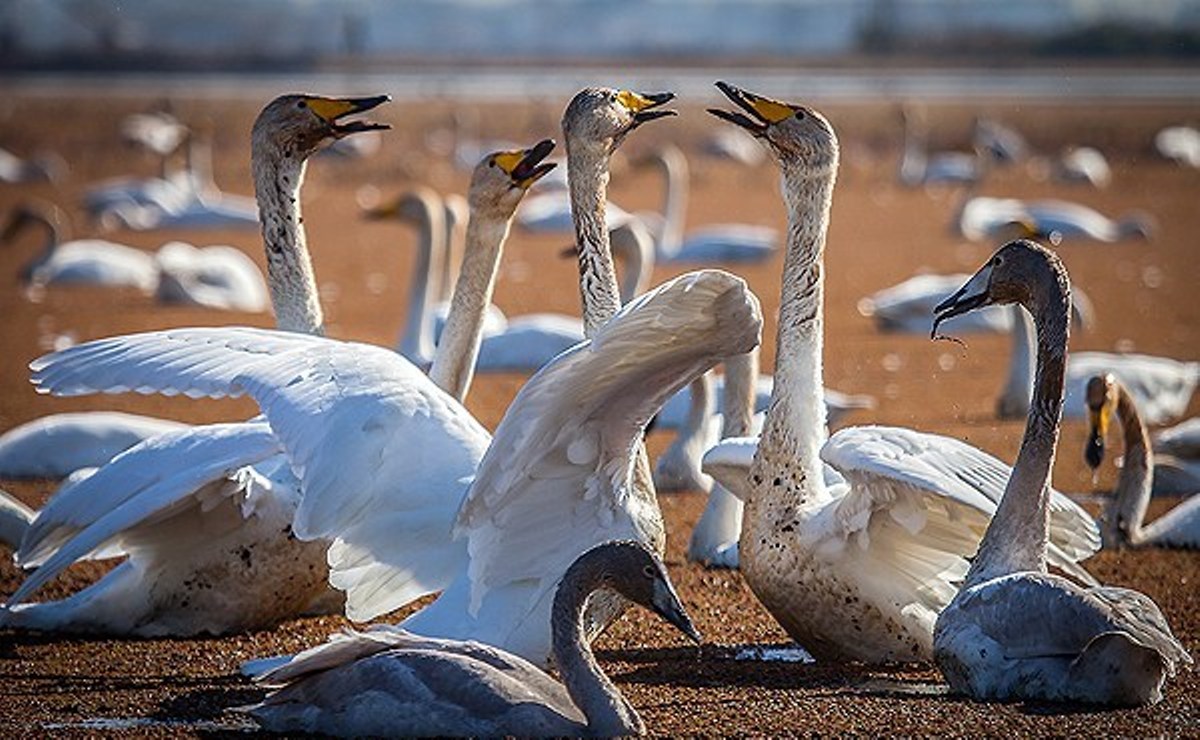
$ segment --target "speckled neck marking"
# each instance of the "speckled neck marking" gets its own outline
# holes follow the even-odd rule
[[[268,267],[268,280],[278,329],[320,335],[324,335],[323,316],[315,278],[307,246],[299,200],[299,194],[305,171],[305,162],[286,150],[280,153],[256,140],[252,144],[252,167]]]
[[[579,263],[583,322],[586,336],[590,336],[620,310],[621,302],[606,222],[606,197],[609,177],[607,157],[599,156],[590,148],[573,143],[572,137],[567,137],[568,180]]]

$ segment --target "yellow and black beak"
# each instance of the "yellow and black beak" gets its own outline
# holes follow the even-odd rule
[[[1089,467],[1094,470],[1099,467],[1103,460],[1105,449],[1105,441],[1111,413],[1111,405],[1107,400],[1098,408],[1089,407],[1089,435],[1085,450],[1085,459]]]
[[[729,83],[719,81],[714,84],[729,100],[744,110],[750,116],[737,112],[714,108],[706,109],[709,113],[745,129],[755,136],[763,136],[770,126],[778,123],[794,115],[799,108],[791,105],[746,91]]]
[[[662,109],[657,108],[676,98],[673,92],[651,93],[639,93],[628,90],[621,90],[618,94],[618,101],[633,114],[633,127],[637,126],[648,121],[677,114],[674,110]]]
[[[552,152],[556,145],[553,139],[544,139],[530,149],[501,152],[492,155],[492,161],[511,177],[515,186],[527,189],[557,166],[555,162],[546,163],[542,162]]]
[[[315,96],[306,97],[305,102],[309,108],[329,126],[331,134],[337,138],[366,131],[390,129],[390,125],[359,119],[343,122],[343,118],[371,110],[391,100],[388,94],[370,97],[356,98],[330,98]]]

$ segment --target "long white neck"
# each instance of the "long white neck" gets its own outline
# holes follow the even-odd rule
[[[445,238],[444,245],[444,257],[442,261],[441,278],[438,293],[439,301],[451,301],[465,252],[466,230],[469,219],[469,206],[462,197],[456,194],[447,194],[444,199]]]
[[[998,415],[1002,418],[1018,418],[1028,412],[1032,396],[1036,361],[1035,357],[1036,343],[1032,317],[1020,304],[1013,304],[1010,309],[1012,313],[1011,348],[1007,376],[1003,390],[997,402]]]
[[[607,578],[598,561],[585,555],[570,567],[564,575],[554,599],[551,615],[553,655],[564,684],[572,700],[587,718],[589,731],[597,736],[613,737],[645,733],[643,722],[599,667],[590,648],[584,638],[584,616],[588,600],[594,590],[603,586]]]
[[[212,165],[212,149],[210,136],[206,134],[194,134],[189,139],[187,150],[187,170],[195,193],[202,197],[214,197],[220,195],[220,191],[215,181]]]
[[[1049,538],[1049,479],[1059,434],[1065,383],[1066,351],[1069,334],[1070,307],[1069,286],[1051,277],[1034,283],[1028,308],[1034,314],[1037,331],[1037,371],[1022,444],[1002,499],[981,543],[977,554],[966,577],[965,587],[1015,572],[1046,572],[1046,550]]]
[[[1148,505],[1151,497],[1154,465],[1148,434],[1132,398],[1124,387],[1118,383],[1116,411],[1122,427],[1124,448],[1123,465],[1105,521],[1105,530],[1109,533],[1116,531],[1120,539],[1132,545],[1142,544],[1147,537],[1143,524]]]
[[[55,251],[63,239],[56,217],[35,210],[29,212],[25,224],[35,223],[41,226],[45,232],[43,246],[35,258],[22,268],[22,278],[28,281],[33,277],[38,268],[47,263],[53,256]]]
[[[434,353],[434,342],[430,317],[438,291],[437,283],[441,275],[441,261],[444,255],[442,240],[445,234],[443,209],[433,193],[418,192],[409,195],[416,207],[417,250],[409,296],[409,304],[398,350],[404,357],[419,363],[428,362]]]
[[[837,163],[825,171],[785,172],[784,186],[789,216],[788,239],[783,271],[783,288],[778,322],[775,377],[771,401],[751,472],[750,505],[769,506],[776,515],[791,511],[826,496],[819,452],[827,436],[822,367],[823,337],[823,257]],[[748,519],[762,519],[752,515]]]
[[[607,186],[609,178],[608,157],[597,146],[576,142],[569,135],[566,140],[570,197],[579,260],[582,313],[585,335],[589,337],[619,311],[621,303],[606,221]]]
[[[434,383],[461,401],[465,399],[471,383],[482,338],[484,319],[494,288],[504,242],[508,235],[510,220],[491,218],[475,214],[467,226],[466,240],[467,244],[461,270],[453,292],[451,307],[436,350],[432,367],[429,374]]]
[[[270,146],[264,145],[256,138],[252,144],[252,165],[257,203],[262,223],[262,232],[268,267],[268,280],[278,329],[320,335],[324,334],[323,315],[302,219],[299,197],[305,170],[305,162],[292,156],[283,156]]]
[[[614,254],[622,259],[623,269],[620,285],[620,298],[623,304],[648,290],[655,262],[654,243],[652,237],[640,220],[630,220],[610,232],[611,247]]]
[[[685,156],[677,147],[667,146],[658,152],[655,158],[662,169],[665,179],[663,214],[663,228],[659,243],[659,251],[664,255],[676,254],[682,246],[685,227],[689,185],[688,178],[688,166]]]

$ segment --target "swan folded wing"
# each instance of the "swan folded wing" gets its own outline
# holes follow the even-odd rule
[[[208,510],[214,506],[213,495],[224,498],[242,493],[248,495],[258,479],[238,474],[239,469],[279,453],[279,443],[265,424],[222,424],[188,429],[154,438],[124,453],[69,490],[71,500],[52,508],[48,504],[27,532],[19,557],[24,566],[38,565],[9,600],[9,606],[25,600],[72,563],[124,536],[129,530],[157,523],[188,509]],[[242,516],[248,516],[252,509],[243,505]]]
[[[168,481],[174,481],[178,495],[186,495],[189,484],[199,485],[238,467],[260,460],[281,450],[265,423],[217,424],[187,428],[151,437],[120,454],[85,478],[63,486],[39,512],[23,539],[17,558],[19,564],[26,568],[38,567],[68,540],[118,508],[142,496],[144,492]],[[153,511],[142,509],[147,517]]]
[[[1022,572],[996,578],[964,591],[956,603],[956,621],[970,623],[998,644],[1008,659],[1060,657],[1070,660],[1081,654],[1097,636],[1117,632],[1138,644],[1157,651],[1173,675],[1177,663],[1191,663],[1191,658],[1172,634],[1158,607],[1145,595],[1127,589],[1104,587],[1081,587],[1069,581],[1047,574]]]
[[[822,451],[822,458],[849,478],[853,475],[874,475],[896,480],[938,496],[947,497],[950,502],[985,513],[990,520],[1012,474],[1012,468],[994,457],[957,439],[903,428],[875,426],[861,426],[842,430],[833,435]],[[1100,549],[1100,538],[1097,524],[1082,508],[1060,493],[1051,489],[1050,504],[1050,524],[1051,546],[1047,555],[1051,564],[1088,583],[1095,584],[1095,580],[1076,564]],[[974,546],[963,555],[973,555]]]
[[[476,611],[489,589],[529,578],[539,583],[530,608],[558,579],[572,560],[593,544],[616,537],[638,537],[631,488],[636,446],[650,417],[673,393],[726,356],[744,353],[758,344],[762,318],[756,299],[740,278],[715,269],[683,275],[631,302],[588,341],[568,351],[535,374],[517,396],[499,426],[457,519],[456,532],[468,538],[472,612]]]
[[[272,356],[292,351],[304,351],[333,340],[296,333],[241,327],[177,329],[121,336],[85,343],[40,358],[31,363],[31,381],[40,393],[69,396],[103,393],[137,392],[142,394],[185,395],[193,398],[239,396],[244,392],[235,382],[239,375]]]

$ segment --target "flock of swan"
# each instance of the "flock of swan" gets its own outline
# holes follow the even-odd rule
[[[826,391],[823,376],[825,246],[840,157],[838,134],[821,112],[717,82],[729,106],[708,111],[758,143],[781,173],[787,232],[733,223],[685,234],[686,160],[669,146],[647,161],[665,175],[665,208],[657,219],[616,211],[607,196],[610,157],[635,129],[669,115],[672,96],[596,87],[575,94],[561,118],[567,177],[553,191],[526,195],[556,169],[554,140],[485,154],[474,164],[464,201],[421,189],[369,209],[363,217],[403,221],[419,234],[407,324],[396,349],[328,338],[299,199],[309,157],[334,142],[388,128],[362,117],[389,99],[284,95],[264,106],[250,134],[255,203],[228,202],[192,164],[155,184],[107,183],[89,202],[98,217],[133,227],[209,212],[218,221],[240,212],[261,226],[267,266],[266,285],[232,269],[234,255],[168,243],[154,256],[102,241],[60,243],[54,215],[29,209],[14,216],[4,236],[41,222],[48,244],[25,277],[42,285],[75,280],[136,287],[164,298],[250,311],[270,300],[277,328],[176,328],[97,340],[48,354],[29,365],[38,392],[63,396],[120,393],[252,398],[261,414],[245,421],[194,426],[115,413],[57,415],[0,435],[0,476],[63,477],[66,481],[39,512],[0,495],[0,534],[28,574],[0,611],[6,629],[128,637],[223,634],[270,626],[300,614],[337,613],[366,622],[431,594],[437,597],[399,624],[344,632],[294,656],[262,656],[243,667],[267,695],[245,710],[266,730],[344,735],[625,735],[648,729],[594,660],[589,642],[634,602],[700,641],[662,562],[666,535],[656,491],[705,490],[709,503],[688,544],[690,560],[736,569],[778,624],[819,661],[935,662],[952,689],[980,701],[1049,700],[1123,706],[1157,703],[1170,676],[1192,661],[1151,599],[1135,590],[1103,586],[1084,568],[1087,558],[1104,547],[1200,547],[1200,496],[1143,526],[1157,465],[1195,466],[1200,437],[1194,421],[1161,433],[1153,444],[1143,423],[1161,424],[1184,413],[1200,374],[1200,363],[1067,350],[1072,323],[1091,319],[1057,254],[1027,237],[1006,243],[973,275],[921,276],[859,305],[887,331],[1011,332],[1012,369],[997,411],[1027,419],[1020,450],[1012,466],[959,439],[898,426],[829,427],[840,410],[872,408],[874,400]],[[565,206],[578,260],[582,316],[506,316],[491,303],[510,228],[550,228]],[[1088,463],[1101,465],[1111,416],[1121,421],[1125,466],[1100,522],[1049,483],[1063,415],[1089,416]],[[648,289],[654,261],[755,261],[784,251],[774,376],[759,375],[762,310],[743,278],[721,269],[699,268]],[[463,405],[476,372],[532,371],[492,434]],[[924,152],[910,124],[901,170],[904,182],[978,181],[979,158],[934,157]],[[64,599],[35,601],[38,591],[78,560],[123,557],[101,580]],[[979,122],[976,147],[999,161],[1022,157],[1021,141],[995,122]],[[197,138],[151,117],[130,124],[128,132],[169,153]],[[1052,240],[1049,216],[1031,205],[995,217]],[[643,442],[654,419],[679,435],[652,468]]]

